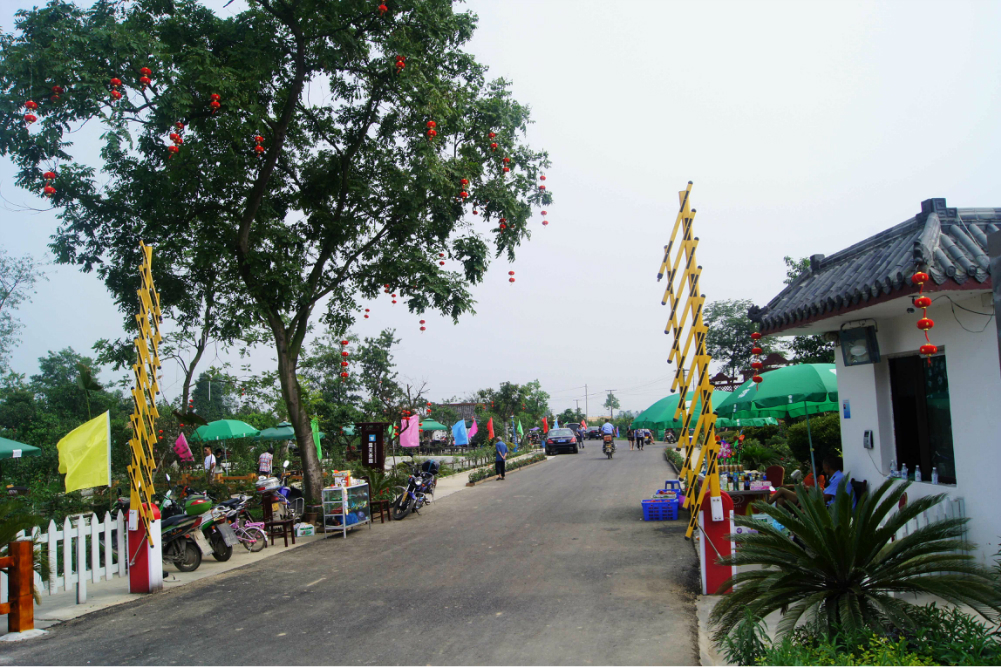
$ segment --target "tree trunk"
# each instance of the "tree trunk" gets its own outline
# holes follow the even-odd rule
[[[298,353],[294,354],[289,349],[286,332],[277,330],[273,326],[278,356],[278,371],[282,392],[289,414],[289,420],[293,427],[303,466],[304,493],[307,504],[317,504],[321,503],[322,475],[321,464],[318,458],[313,438],[309,417],[302,402],[296,370],[298,361]]]

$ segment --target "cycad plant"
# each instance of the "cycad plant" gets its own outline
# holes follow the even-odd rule
[[[711,616],[719,640],[744,619],[746,608],[759,620],[777,609],[783,612],[777,629],[780,636],[794,629],[801,620],[850,631],[887,625],[908,630],[915,625],[908,615],[913,606],[892,593],[928,593],[958,605],[966,604],[991,621],[997,618],[1000,604],[998,588],[990,572],[976,563],[961,538],[967,518],[941,520],[920,528],[899,541],[892,538],[903,526],[946,498],[944,494],[917,499],[895,511],[909,484],[888,480],[873,492],[864,494],[855,507],[843,479],[831,505],[827,507],[821,490],[797,487],[798,506],[779,508],[760,502],[754,506],[788,530],[791,535],[749,516],[735,516],[735,524],[758,531],[731,536],[736,543],[735,553],[722,561],[729,565],[762,567],[737,574],[721,587],[735,589],[716,604]]]

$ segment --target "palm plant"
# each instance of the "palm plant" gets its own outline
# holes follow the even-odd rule
[[[781,636],[795,628],[800,619],[850,631],[887,624],[905,630],[915,626],[908,613],[913,606],[891,593],[928,593],[958,605],[966,604],[991,621],[999,616],[999,590],[990,572],[966,553],[971,547],[961,540],[967,518],[942,520],[922,527],[900,540],[892,539],[907,523],[946,498],[944,494],[920,498],[894,512],[909,484],[888,480],[873,492],[864,494],[854,506],[843,479],[831,505],[827,507],[821,490],[797,487],[798,506],[779,508],[760,502],[754,506],[789,531],[794,539],[775,527],[747,516],[734,516],[735,524],[757,530],[732,536],[737,546],[733,555],[721,561],[728,565],[762,567],[739,573],[723,584],[722,589],[735,588],[715,605],[711,617],[720,642],[744,618],[746,608],[759,620],[779,609],[783,616],[776,630]]]

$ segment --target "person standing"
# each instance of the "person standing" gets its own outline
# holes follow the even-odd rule
[[[627,437],[630,447],[631,452],[634,448],[634,445],[636,434],[639,433],[639,429],[629,429],[627,432]]]
[[[216,464],[216,457],[213,455],[211,447],[206,446],[203,448],[204,460],[204,469],[207,474],[211,474]]]
[[[258,472],[259,476],[267,477],[271,475],[273,467],[274,447],[271,446],[259,456],[258,465]]]
[[[495,466],[498,481],[505,479],[505,472],[506,460],[508,453],[508,448],[500,435],[497,438],[495,447],[496,451]]]
[[[644,447],[647,436],[647,429],[639,429],[637,432],[636,442],[638,450],[643,451]]]

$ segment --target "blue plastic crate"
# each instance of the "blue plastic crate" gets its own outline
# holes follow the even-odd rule
[[[652,521],[677,520],[679,504],[677,499],[673,500],[663,499],[642,499],[643,521]]]
[[[664,489],[669,490],[673,490],[681,492],[682,488],[681,484],[681,480],[676,479],[672,480],[666,480],[665,484]]]

